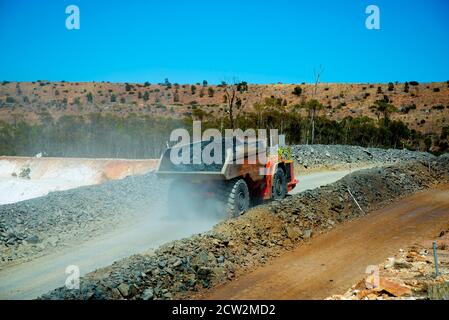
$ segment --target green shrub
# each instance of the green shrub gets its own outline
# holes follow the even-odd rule
[[[300,86],[296,86],[293,91],[292,93],[294,94],[292,95],[299,96],[297,97],[301,96],[302,92],[302,88]]]
[[[87,101],[88,103],[92,103],[93,101],[93,97],[92,93],[89,92],[86,96]]]

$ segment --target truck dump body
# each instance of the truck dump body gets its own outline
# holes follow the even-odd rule
[[[277,148],[267,150],[264,140],[242,141],[236,138],[204,141],[172,147],[166,150],[161,157],[156,173],[160,177],[173,179],[169,192],[169,211],[175,214],[182,212],[208,212],[205,214],[217,214],[221,216],[236,217],[243,213],[251,207],[269,199],[279,200],[285,198],[287,192],[294,188],[297,182],[294,176],[293,161],[280,159]],[[272,153],[271,157],[268,153]]]
[[[170,178],[181,178],[197,180],[228,180],[246,174],[254,175],[259,173],[258,168],[264,166],[257,163],[257,152],[262,148],[265,153],[265,146],[261,141],[247,142],[243,142],[237,139],[223,139],[220,141],[203,141],[167,149],[162,156],[156,172],[158,176]],[[182,163],[174,163],[173,158],[182,159]],[[216,150],[220,152],[219,157],[215,157]],[[213,162],[210,160],[219,160]]]

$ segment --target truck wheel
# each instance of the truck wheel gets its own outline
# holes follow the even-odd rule
[[[246,183],[243,179],[239,179],[230,183],[228,186],[229,187],[227,196],[225,200],[226,202],[226,212],[228,217],[231,218],[237,217],[249,209],[250,199],[248,187]]]
[[[286,177],[284,171],[280,168],[278,167],[273,177],[272,192],[272,199],[274,200],[278,200],[282,199],[286,197],[287,190]]]

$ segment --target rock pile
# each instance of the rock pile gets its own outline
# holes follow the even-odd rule
[[[110,181],[100,185],[82,187],[65,191],[53,192],[44,197],[37,198],[15,203],[0,206],[0,265],[21,259],[34,257],[55,247],[62,246],[73,240],[83,239],[87,240],[126,221],[134,214],[147,212],[149,208],[156,205],[158,201],[162,201],[161,195],[166,194],[167,184],[165,180],[158,180],[154,174],[130,177],[120,180]]]
[[[394,257],[390,257],[383,263],[378,266],[379,271],[378,276],[379,282],[375,283],[370,275],[351,287],[348,291],[341,295],[334,295],[328,298],[331,300],[401,300],[405,299],[410,300],[420,299],[443,300],[449,300],[449,254],[446,253],[449,246],[449,233],[446,231],[441,234],[437,241],[437,254],[439,262],[439,276],[435,275],[435,261],[433,256],[432,241],[426,241],[422,243],[417,243],[405,250],[401,249]]]
[[[337,145],[296,145],[291,147],[293,158],[301,165],[305,168],[311,168],[325,166],[329,167],[347,164],[370,164],[399,163],[397,162],[420,160],[425,161],[435,159],[431,153],[394,149],[366,148],[357,146]]]

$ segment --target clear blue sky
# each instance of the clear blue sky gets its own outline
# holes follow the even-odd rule
[[[75,81],[160,82],[167,77],[171,82],[190,83],[205,80],[214,83],[235,78],[253,83],[291,83],[310,82],[313,77],[313,67],[324,66],[323,82],[334,82],[445,81],[449,80],[449,1],[445,0],[362,0],[322,1],[266,0],[189,1],[173,0],[147,1],[41,0],[0,0],[0,80],[29,81],[38,79]],[[79,5],[81,15],[81,29],[69,31],[65,26],[65,7],[71,4]],[[370,4],[376,4],[381,10],[381,30],[365,29],[365,8]]]

